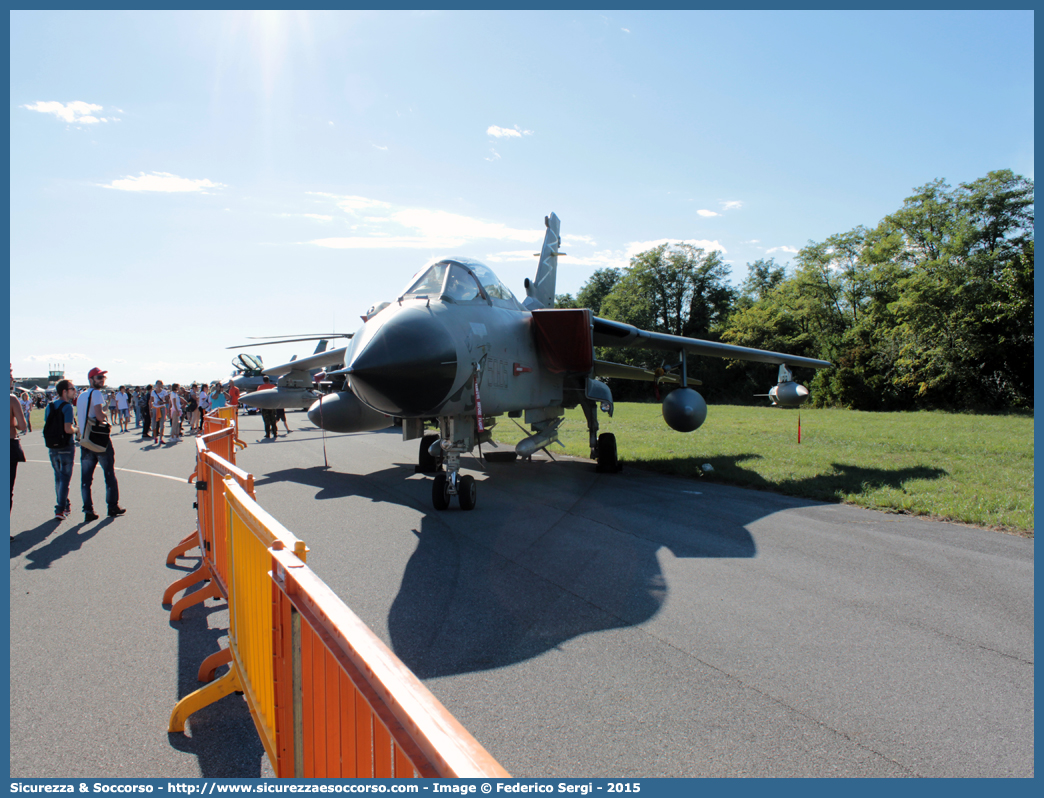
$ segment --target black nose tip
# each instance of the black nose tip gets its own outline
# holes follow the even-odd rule
[[[456,377],[457,359],[454,341],[445,327],[426,310],[408,308],[390,317],[351,359],[349,377],[352,391],[368,405],[388,415],[404,417],[421,417],[434,414],[448,396]]]

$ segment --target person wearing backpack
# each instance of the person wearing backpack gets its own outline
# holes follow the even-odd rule
[[[75,417],[72,403],[76,398],[77,392],[71,381],[63,379],[56,386],[57,397],[45,408],[43,434],[55,477],[56,504],[54,519],[59,522],[65,520],[71,512],[69,493],[75,458],[74,421]]]
[[[95,469],[100,463],[105,480],[105,497],[109,517],[116,517],[124,515],[126,510],[118,505],[119,491],[115,470],[115,458],[113,445],[110,439],[104,451],[98,452],[83,444],[89,433],[87,422],[89,416],[97,423],[104,424],[106,420],[104,411],[106,371],[94,367],[88,374],[89,388],[85,394],[81,395],[77,403],[77,420],[81,433],[81,493],[86,524],[100,518],[94,511],[93,500],[91,491]]]

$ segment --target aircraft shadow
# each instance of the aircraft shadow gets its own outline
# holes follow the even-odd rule
[[[768,480],[753,470],[743,468],[740,464],[747,461],[763,459],[761,455],[751,453],[727,457],[715,457],[715,467],[718,473],[731,484],[763,490],[773,491],[793,496],[806,496],[815,501],[839,502],[852,493],[852,485],[857,484],[867,491],[887,487],[900,490],[908,481],[938,479],[949,475],[947,471],[938,467],[922,465],[894,469],[872,468],[841,463],[831,463],[829,472],[801,478],[776,481]],[[645,461],[658,473],[692,474],[699,463],[699,458],[677,458]]]
[[[574,638],[598,631],[642,624],[656,615],[670,591],[657,556],[664,549],[676,558],[748,558],[757,556],[757,546],[746,526],[780,509],[816,505],[817,501],[737,489],[737,499],[707,501],[703,482],[628,478],[624,475],[597,475],[589,461],[563,460],[491,465],[486,470],[493,478],[480,483],[478,508],[465,514],[454,507],[441,513],[430,508],[430,480],[411,480],[413,464],[400,464],[368,475],[354,475],[320,467],[288,469],[263,476],[254,483],[289,481],[314,487],[318,501],[354,496],[409,506],[424,513],[418,528],[412,530],[418,544],[404,567],[399,588],[386,622],[394,652],[422,679],[508,666],[546,653]],[[888,470],[833,466],[849,480],[855,475],[868,484],[899,485],[910,479],[939,478],[945,471],[927,467]],[[832,480],[825,476],[808,480],[830,495]]]

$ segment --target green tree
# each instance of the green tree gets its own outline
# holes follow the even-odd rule
[[[918,189],[901,210],[882,221],[883,233],[898,235],[903,242],[898,259],[905,271],[898,281],[899,298],[891,305],[897,321],[893,340],[898,354],[893,383],[913,394],[916,405],[927,407],[985,408],[1032,404],[1031,381],[1032,336],[1031,321],[1001,309],[1008,307],[1029,307],[1032,302],[1033,240],[1033,182],[1004,169],[952,190],[940,179]]]
[[[621,277],[621,270],[614,268],[603,268],[595,271],[580,290],[576,297],[577,306],[588,308],[597,316],[601,315],[602,304],[605,298],[613,289]]]

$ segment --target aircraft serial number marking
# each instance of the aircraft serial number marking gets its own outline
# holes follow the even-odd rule
[[[487,388],[508,388],[508,377],[512,370],[511,365],[506,361],[492,358],[488,358],[486,366],[485,383]]]

